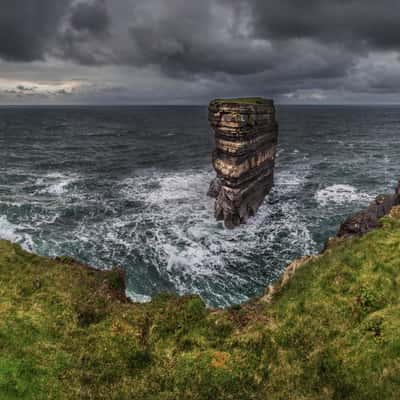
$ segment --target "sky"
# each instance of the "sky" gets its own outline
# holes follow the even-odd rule
[[[0,104],[205,104],[214,97],[262,96],[275,99],[278,103],[299,104],[400,104],[400,0],[98,0],[1,0],[0,17]]]

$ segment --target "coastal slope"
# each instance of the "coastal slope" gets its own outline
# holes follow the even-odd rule
[[[381,227],[361,236],[333,240],[322,254],[299,261],[290,266],[282,281],[268,290],[265,295],[246,304],[225,310],[209,310],[197,296],[179,297],[165,294],[157,296],[149,304],[132,304],[124,295],[123,273],[117,269],[106,272],[96,271],[66,258],[51,260],[25,252],[17,245],[0,240],[0,399],[158,399],[162,400],[193,399],[397,399],[400,387],[400,209],[395,206],[389,216],[383,218]]]

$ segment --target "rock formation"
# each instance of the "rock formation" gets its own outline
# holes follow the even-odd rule
[[[208,195],[215,198],[215,217],[219,220],[224,220],[225,226],[231,228],[247,222],[249,216],[254,216],[262,202],[273,186],[273,173],[278,131],[278,126],[275,119],[274,101],[260,98],[250,98],[248,99],[224,99],[212,101],[209,106],[209,121],[215,133],[216,148],[213,154],[213,165],[218,177],[211,183]]]
[[[392,208],[400,204],[400,183],[399,183],[394,194],[380,195],[365,209],[354,214],[344,221],[341,226],[337,235],[339,237],[344,237],[354,235],[367,233],[367,232],[380,226],[380,218],[381,218],[390,213]]]

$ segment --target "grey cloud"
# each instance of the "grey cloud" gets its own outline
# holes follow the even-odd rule
[[[256,42],[245,36],[239,30],[241,24],[236,24],[234,9],[221,3],[208,0],[204,0],[200,2],[189,2],[181,0],[172,0],[165,5],[157,1],[149,1],[148,7],[135,7],[135,18],[130,27],[131,51],[129,61],[136,65],[144,65],[148,64],[159,65],[164,72],[172,76],[181,76],[199,74],[212,74],[218,72],[237,75],[257,73],[271,68],[276,60],[276,51],[266,43]]]
[[[310,78],[344,76],[347,70],[371,50],[400,50],[400,26],[397,19],[400,14],[400,3],[396,0],[311,0],[306,3],[295,0],[257,0],[237,1],[233,0],[186,2],[173,0],[168,3],[168,11],[163,11],[163,4],[157,1],[150,2],[153,12],[148,12],[150,6],[143,9],[137,7],[137,16],[130,29],[133,45],[130,61],[135,65],[158,64],[166,74],[209,74],[220,72],[236,75],[252,74],[277,69],[289,71],[291,65],[297,65],[300,57],[303,61],[297,77],[304,76]]]
[[[71,92],[68,91],[64,89],[61,89],[51,94],[60,95],[71,95]]]
[[[22,92],[32,92],[36,90],[36,88],[34,87],[26,87],[22,85],[18,85],[17,87],[17,91],[18,90]]]
[[[278,2],[259,0],[248,0],[253,16],[253,35],[262,38],[272,38],[278,40],[287,40],[297,38],[311,38],[325,43],[338,42],[359,50],[372,48],[383,49],[399,49],[400,41],[400,28],[398,22],[398,18],[400,14],[400,3],[396,0],[311,0],[305,3],[294,0],[282,0]]]
[[[77,3],[72,0],[2,0],[0,15],[0,58],[7,60],[23,62],[30,62],[36,60],[45,60],[49,54],[72,59],[83,64],[96,64],[102,62],[106,59],[110,61],[108,56],[101,55],[100,52],[92,49],[97,36],[106,35],[110,21],[105,0],[82,0]],[[111,43],[103,43],[104,48],[110,47]],[[107,48],[103,53],[108,53]]]
[[[74,8],[71,15],[70,20],[71,25],[75,30],[80,31],[86,31],[90,32],[94,34],[102,34],[107,32],[109,27],[110,22],[110,18],[105,0],[99,0],[97,1],[93,1],[89,3],[78,3]]]
[[[100,68],[107,69],[107,81],[101,89],[86,89],[85,99],[91,96],[119,96],[127,100],[135,97],[135,88],[130,87],[131,73],[144,75],[147,70],[159,76],[157,96],[167,98],[180,92],[185,85],[187,91],[184,95],[203,99],[214,96],[254,94],[300,98],[322,92],[338,94],[347,91],[355,93],[389,93],[398,90],[400,35],[398,20],[400,4],[397,0],[310,0],[306,2],[295,0],[167,0],[3,0],[0,15],[0,59],[28,63],[17,68],[39,77],[41,68],[58,79],[72,79],[72,71],[83,72],[89,83],[102,74]],[[62,69],[44,68],[55,60],[66,64]],[[43,60],[43,66],[29,64],[32,60]],[[10,76],[19,72],[7,71]],[[382,60],[378,67],[375,60]],[[148,86],[154,82],[149,78]],[[17,89],[21,93],[29,90]]]
[[[2,0],[0,14],[0,57],[5,59],[26,62],[44,58],[46,50],[54,44],[54,38],[62,19],[66,12],[70,4],[70,0]]]
[[[113,56],[113,45],[109,31],[111,22],[111,18],[109,14],[109,8],[105,0],[92,0],[86,1],[82,0],[71,8],[65,24],[62,30],[58,34],[57,39],[57,46],[52,50],[52,54],[62,59],[67,59],[83,65],[93,66],[97,65],[118,63]]]

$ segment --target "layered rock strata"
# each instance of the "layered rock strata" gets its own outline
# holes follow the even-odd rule
[[[273,174],[278,132],[278,127],[275,117],[274,101],[260,98],[251,98],[249,99],[226,99],[212,101],[209,106],[209,121],[215,133],[215,139],[216,147],[213,153],[213,165],[218,177],[210,184],[209,196],[216,198],[215,207],[215,217],[219,220],[223,220],[226,227],[231,228],[247,222],[248,218],[254,215],[273,185]]]

